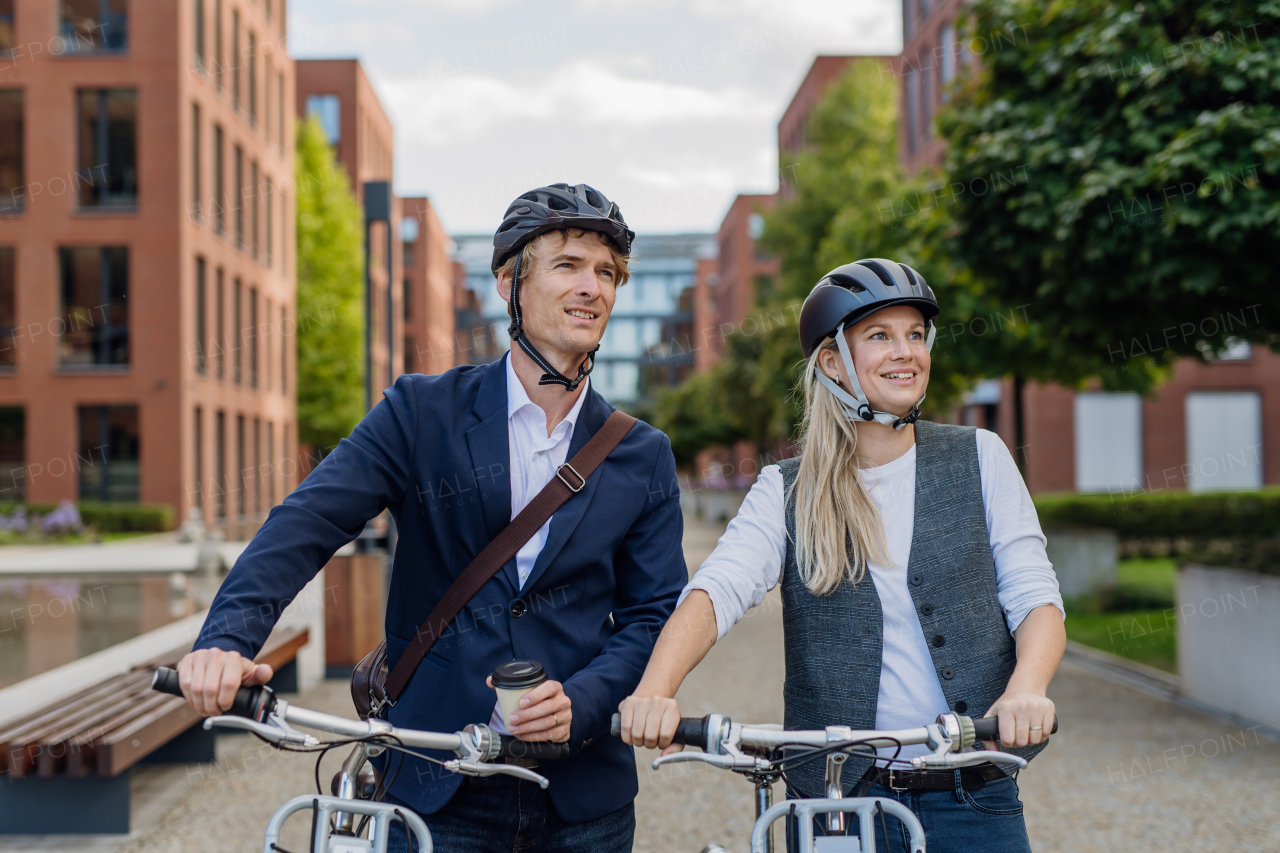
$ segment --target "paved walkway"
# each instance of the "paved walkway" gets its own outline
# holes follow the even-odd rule
[[[1274,853],[1280,849],[1280,746],[1257,735],[1122,686],[1068,661],[1051,688],[1064,729],[1020,779],[1033,846],[1037,853],[1105,853],[1136,850],[1166,853],[1220,848],[1238,853]],[[312,758],[277,753],[245,737],[223,737],[218,766],[160,771],[145,768],[136,783],[163,789],[167,811],[127,839],[43,839],[41,844],[0,842],[0,849],[35,848],[46,850],[213,852],[260,850],[262,830],[274,809],[287,798],[314,790]],[[746,850],[753,808],[750,784],[733,774],[695,765],[655,772],[647,768],[653,753],[639,756],[641,792],[637,805],[639,853],[697,851],[712,840],[735,850]],[[780,721],[782,672],[781,613],[775,593],[714,649],[680,692],[681,707],[692,716],[716,710],[749,722]],[[297,699],[300,705],[337,713],[352,713],[345,683],[328,682]],[[691,565],[697,566],[713,546],[719,529],[694,522],[689,527],[685,548]],[[307,824],[297,817],[287,828],[282,846],[295,852],[306,849]],[[327,783],[340,758],[334,755],[320,774]]]

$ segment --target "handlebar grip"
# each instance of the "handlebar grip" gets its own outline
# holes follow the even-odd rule
[[[245,717],[260,722],[268,716],[274,707],[275,702],[274,691],[265,685],[256,687],[243,687],[238,690],[232,705],[225,713],[229,715]],[[163,693],[183,697],[177,670],[166,667],[158,667],[153,675],[152,689]]]
[[[998,717],[973,718],[976,741],[986,741],[998,739],[999,729]],[[1056,734],[1058,730],[1058,720],[1056,714],[1049,734]]]
[[[681,718],[671,743],[673,743],[704,748],[707,740],[707,717],[701,718]],[[611,720],[611,727],[610,732],[612,736],[619,737],[621,733],[621,717],[620,713],[613,713]]]
[[[541,742],[526,742],[510,735],[501,735],[500,740],[499,756],[503,758],[512,758],[530,760],[552,762],[567,758],[570,750],[569,742],[558,743],[545,741]]]

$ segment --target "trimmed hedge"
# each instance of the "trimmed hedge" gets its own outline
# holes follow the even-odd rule
[[[174,512],[172,507],[166,504],[144,504],[83,501],[76,504],[83,523],[86,527],[92,527],[101,533],[138,532],[163,532],[174,528]],[[55,510],[55,503],[25,503],[29,514],[45,515]],[[0,509],[6,513],[10,512],[20,504],[4,504]]]
[[[1179,490],[1165,490],[1143,493],[1108,495],[1059,494],[1037,496],[1034,501],[1043,529],[1098,528],[1114,530],[1121,539],[1165,538],[1216,539],[1270,537],[1280,535],[1280,487],[1270,487],[1262,490],[1247,492],[1191,493]]]

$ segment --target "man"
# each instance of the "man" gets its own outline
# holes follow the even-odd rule
[[[495,237],[493,268],[511,316],[512,352],[493,365],[459,367],[438,376],[403,375],[358,426],[270,516],[222,585],[195,648],[178,666],[183,692],[197,711],[208,716],[228,707],[238,686],[266,682],[271,669],[252,663],[282,608],[371,517],[390,507],[400,533],[385,616],[389,664],[393,665],[450,583],[600,428],[613,410],[588,380],[617,292],[628,277],[627,259],[633,237],[616,206],[587,185],[556,184],[526,193],[512,203]],[[388,797],[423,814],[440,851],[559,850],[630,851],[634,828],[635,767],[632,749],[608,735],[611,713],[637,685],[657,636],[687,579],[673,455],[666,436],[639,421],[586,483],[479,592],[424,658],[397,704],[385,713],[396,726],[450,732],[478,722],[502,723],[487,677],[497,664],[514,659],[538,659],[549,675],[511,719],[511,733],[528,741],[570,742],[570,758],[538,769],[552,782],[548,791],[507,776],[461,778],[425,761],[405,759]],[[407,849],[403,833],[392,833],[392,843]]]

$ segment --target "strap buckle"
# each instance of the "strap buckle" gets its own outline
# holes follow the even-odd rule
[[[557,467],[556,476],[575,494],[579,492],[585,487],[586,482],[584,477],[570,464],[567,462]],[[576,487],[567,480],[563,474],[564,469],[568,469],[577,479],[580,483]]]

